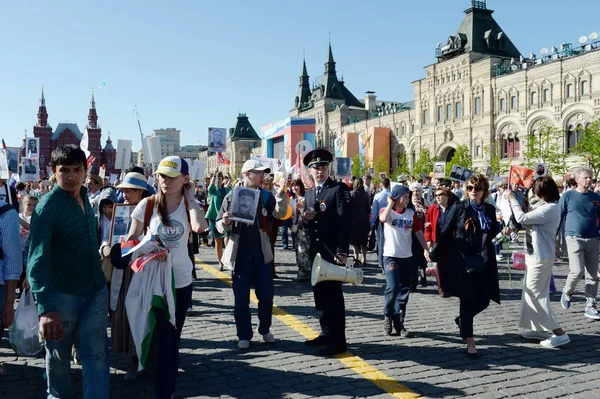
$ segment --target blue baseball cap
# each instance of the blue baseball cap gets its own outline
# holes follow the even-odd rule
[[[395,200],[401,197],[406,194],[410,191],[406,186],[400,184],[396,184],[392,189],[390,196],[393,200]]]

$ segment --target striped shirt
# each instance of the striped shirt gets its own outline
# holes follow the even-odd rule
[[[21,247],[19,232],[19,217],[16,210],[9,210],[0,215],[0,243],[3,254],[3,259],[0,259],[0,284],[4,284],[8,280],[19,280],[23,269],[23,255]],[[4,206],[7,202],[0,200],[0,207]]]

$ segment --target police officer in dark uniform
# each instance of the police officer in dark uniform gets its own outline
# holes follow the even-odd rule
[[[332,153],[324,149],[315,149],[304,156],[304,165],[308,166],[316,186],[305,193],[306,204],[302,219],[309,233],[310,241],[310,261],[311,265],[318,252],[326,262],[345,265],[349,250],[349,233],[351,224],[350,197],[349,189],[345,184],[333,181],[329,176],[329,165],[333,159]],[[321,329],[321,334],[317,338],[304,342],[309,346],[326,346],[318,351],[320,355],[327,356],[332,356],[346,351],[345,322],[345,308],[341,281],[321,281],[313,287],[315,306],[318,312]]]

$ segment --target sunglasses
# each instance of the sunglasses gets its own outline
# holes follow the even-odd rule
[[[479,192],[483,191],[483,186],[481,185],[477,185],[473,186],[471,185],[467,185],[466,188],[468,192],[474,191]]]

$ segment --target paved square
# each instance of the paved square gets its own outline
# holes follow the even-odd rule
[[[523,271],[511,271],[511,282],[505,262],[500,269],[502,305],[493,304],[475,319],[475,334],[482,356],[476,360],[467,359],[454,320],[458,312],[458,300],[439,298],[433,279],[429,277],[429,285],[412,294],[408,306],[406,327],[412,334],[411,338],[389,337],[383,333],[382,312],[384,278],[375,264],[375,254],[369,254],[370,265],[364,267],[365,279],[362,286],[345,286],[347,329],[350,354],[339,359],[317,357],[314,350],[303,346],[302,340],[319,330],[310,284],[292,281],[296,271],[294,252],[278,249],[276,255],[278,277],[275,281],[275,304],[278,308],[272,330],[278,342],[271,346],[255,336],[248,351],[238,351],[232,310],[233,300],[231,288],[217,276],[225,276],[217,271],[213,248],[202,248],[198,257],[198,280],[194,282],[194,316],[188,317],[182,339],[181,360],[176,397],[184,398],[354,398],[421,397],[440,398],[462,397],[483,398],[600,398],[600,323],[584,318],[581,282],[569,311],[563,310],[558,303],[559,295],[553,295],[553,308],[572,341],[568,346],[554,350],[542,349],[534,342],[527,342],[518,335],[517,325]],[[42,378],[44,360],[16,357],[4,339],[0,351],[0,398],[45,398],[45,382]],[[123,375],[130,361],[124,356],[111,354],[111,392],[113,398],[154,397],[151,381],[123,382]],[[554,266],[557,289],[562,289],[568,268],[563,261]],[[75,384],[81,384],[81,367],[74,365],[72,373]],[[253,324],[257,323],[253,302]]]

